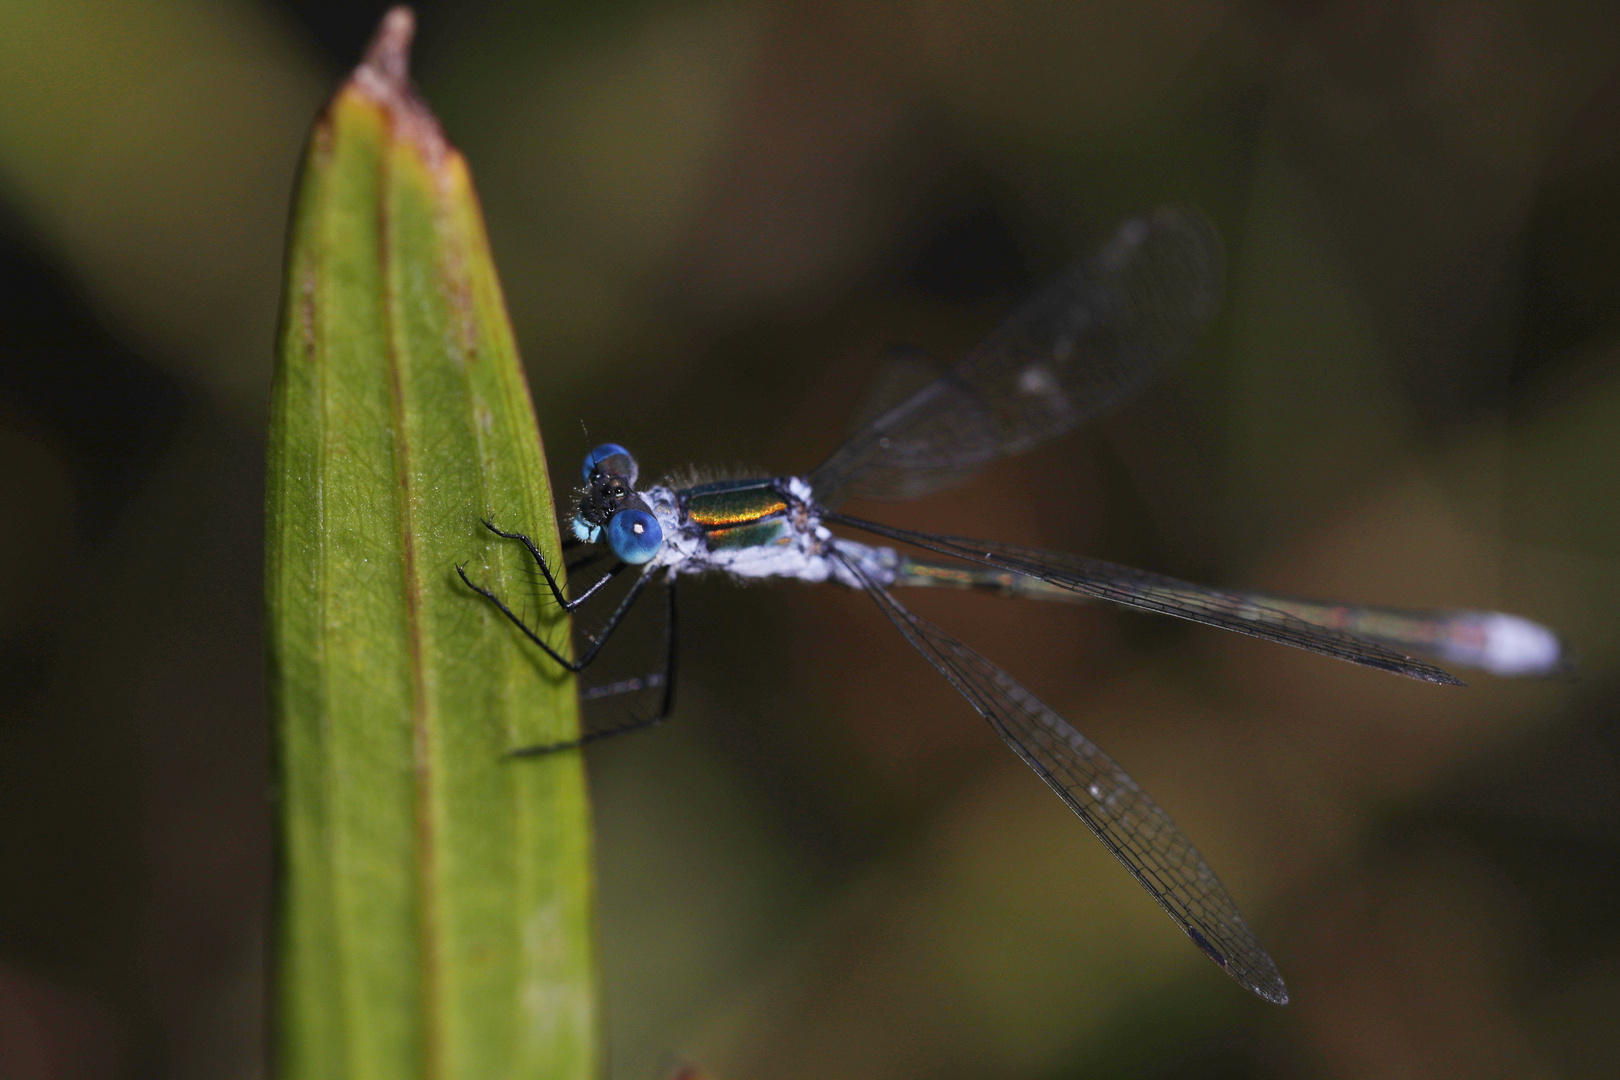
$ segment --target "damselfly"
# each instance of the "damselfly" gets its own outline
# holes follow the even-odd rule
[[[1450,673],[1404,653],[1408,649],[1504,675],[1549,674],[1563,663],[1563,648],[1551,631],[1514,615],[1472,611],[1421,612],[1327,604],[1204,587],[1096,560],[988,541],[920,533],[852,517],[835,509],[849,498],[913,498],[959,482],[993,459],[1027,450],[1120,402],[1191,342],[1218,303],[1222,271],[1221,250],[1209,222],[1192,210],[1164,209],[1125,224],[1103,248],[1056,279],[960,362],[942,371],[912,365],[891,370],[886,393],[857,432],[809,475],[639,487],[638,463],[624,447],[605,443],[585,456],[582,490],[564,548],[587,549],[568,571],[611,556],[615,563],[573,599],[531,539],[484,522],[494,534],[524,543],[558,604],[571,612],[627,568],[640,574],[577,660],[541,638],[504,600],[458,571],[555,662],[577,671],[590,664],[649,584],[663,583],[665,606],[663,671],[585,692],[592,696],[650,689],[662,698],[657,714],[567,743],[517,749],[514,754],[543,754],[658,722],[672,709],[676,653],[676,582],[682,576],[719,570],[740,578],[778,577],[837,584],[865,591],[899,630],[1083,821],[1204,953],[1250,990],[1271,1002],[1287,1002],[1286,986],[1225,889],[1189,839],[1108,755],[1006,673],[902,604],[890,590],[903,586],[946,586],[1043,599],[1100,599],[1243,633],[1425,681],[1458,685]],[[834,534],[840,525],[948,558],[919,557]]]

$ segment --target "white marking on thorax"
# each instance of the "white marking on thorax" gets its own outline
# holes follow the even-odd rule
[[[652,565],[669,568],[677,574],[694,574],[715,571],[746,579],[790,578],[812,583],[831,581],[856,589],[862,585],[830,551],[834,544],[841,555],[857,565],[878,584],[892,584],[900,561],[892,549],[872,546],[834,537],[814,512],[808,483],[794,476],[785,480],[790,503],[786,525],[790,536],[789,543],[710,550],[703,529],[685,518],[673,489],[655,486],[640,491],[664,532],[664,545]]]

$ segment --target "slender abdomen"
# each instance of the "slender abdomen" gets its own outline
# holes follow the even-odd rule
[[[1282,612],[1306,622],[1398,649],[1429,653],[1456,664],[1479,668],[1504,676],[1549,676],[1569,667],[1568,652],[1553,632],[1528,620],[1496,612],[1462,610],[1418,611],[1325,603],[1251,592],[1222,591],[1235,615],[1259,618],[1264,613]],[[897,586],[928,586],[970,589],[1002,595],[1085,603],[1093,598],[1079,592],[1050,584],[1040,579],[980,565],[902,557],[893,584]],[[1188,594],[1197,599],[1207,594],[1200,592]]]

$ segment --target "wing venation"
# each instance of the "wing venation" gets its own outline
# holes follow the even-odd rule
[[[1272,959],[1259,944],[1228,892],[1187,836],[1110,756],[998,667],[904,606],[849,559],[840,559],[912,645],[985,717],[1010,748],[1057,793],[1200,949],[1239,982],[1269,1002],[1287,1003],[1287,990]]]
[[[1124,224],[1101,250],[1059,275],[962,360],[866,423],[808,477],[818,502],[830,507],[850,497],[911,498],[955,484],[994,458],[1017,453],[1064,432],[1131,396],[1170,359],[1185,350],[1219,304],[1224,259],[1214,229],[1203,216],[1188,208],[1165,208]]]

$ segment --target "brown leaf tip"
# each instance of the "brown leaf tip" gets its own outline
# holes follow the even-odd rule
[[[352,84],[387,110],[392,120],[396,136],[415,142],[427,160],[434,165],[441,163],[448,149],[438,122],[424,102],[415,94],[410,81],[410,50],[415,30],[415,16],[408,6],[396,6],[385,15],[367,49],[364,59],[354,72]]]
[[[403,92],[408,87],[410,50],[415,30],[414,13],[408,6],[397,6],[387,12],[369,44],[360,69]]]

